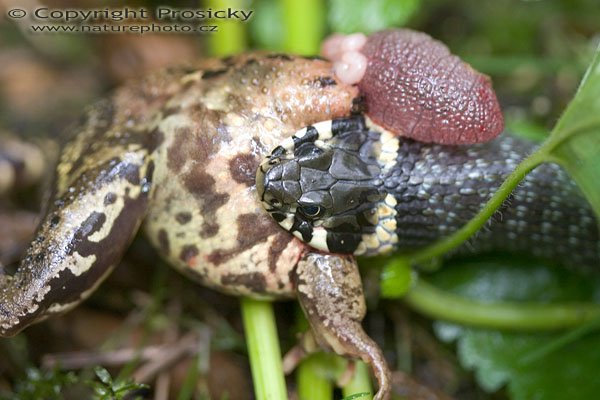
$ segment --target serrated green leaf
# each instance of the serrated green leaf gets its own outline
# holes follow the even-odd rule
[[[568,301],[585,301],[595,299],[600,288],[600,282],[578,273],[574,273],[559,266],[550,266],[538,260],[525,257],[506,257],[501,254],[475,257],[456,260],[448,264],[446,268],[427,278],[438,287],[448,290],[456,294],[485,302],[506,301],[521,301],[534,300],[541,303]]]
[[[473,370],[478,383],[486,390],[492,392],[506,386],[513,400],[556,400],[560,399],[581,400],[594,398],[600,390],[600,382],[595,371],[600,363],[600,331],[583,330],[582,335],[565,341],[565,332],[543,333],[518,333],[469,328],[443,322],[435,322],[434,327],[436,335],[445,342],[456,342],[459,361],[466,369]],[[451,292],[488,302],[513,300],[536,301],[547,303],[573,301],[592,301],[597,298],[600,290],[600,279],[585,276],[521,259],[481,258],[467,262],[462,261],[456,262],[430,277],[431,281]],[[549,351],[538,352],[546,347]]]
[[[420,4],[420,0],[375,0],[371,1],[351,0],[330,0],[330,5],[328,18],[330,26],[333,31],[345,33],[359,32],[370,33],[391,27],[403,26],[407,21],[417,10]]]
[[[600,389],[600,381],[594,372],[600,362],[600,334],[590,335],[568,345],[530,364],[522,363],[525,356],[536,349],[557,339],[561,334],[516,334],[469,329],[465,329],[458,342],[458,355],[462,365],[466,368],[475,370],[475,375],[480,385],[488,391],[495,391],[507,384],[513,400],[527,400],[531,399],[548,400],[560,399],[585,400],[594,398]]]

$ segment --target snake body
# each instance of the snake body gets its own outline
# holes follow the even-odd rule
[[[534,149],[534,145],[506,134],[488,143],[465,146],[452,146],[420,143],[410,139],[399,138],[361,115],[319,123],[302,129],[271,152],[257,171],[257,188],[264,207],[284,228],[314,247],[333,253],[351,253],[357,255],[376,255],[396,250],[407,251],[424,247],[456,231],[475,215],[522,159]],[[535,256],[557,260],[566,266],[587,267],[596,266],[600,260],[600,244],[597,224],[593,212],[577,187],[558,165],[547,164],[539,167],[527,176],[477,235],[464,245],[462,250],[486,251],[493,250],[530,253]]]

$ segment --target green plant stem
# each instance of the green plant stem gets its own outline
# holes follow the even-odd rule
[[[593,320],[600,318],[600,305],[592,303],[560,303],[548,304],[512,302],[483,303],[441,290],[420,279],[404,299],[413,309],[434,318],[462,324],[489,328],[525,331],[544,330],[553,330],[574,327]]]
[[[313,55],[319,53],[321,39],[323,38],[325,26],[325,7],[322,0],[281,0],[283,15],[283,25],[285,30],[284,47],[285,51],[306,55]]]
[[[236,20],[216,19],[209,22],[217,27],[217,32],[207,33],[209,50],[210,54],[214,56],[225,56],[243,52],[247,48],[246,35],[246,24]],[[245,9],[246,2],[242,0],[206,0],[206,6],[215,9],[225,9],[229,8],[236,9]]]
[[[301,362],[297,369],[297,374],[298,396],[299,400],[333,400],[333,386],[331,381],[322,370],[332,364],[324,360],[324,353],[318,353],[309,356]]]
[[[248,298],[241,298],[241,307],[254,386],[257,400],[287,400],[287,393],[282,366],[282,362],[274,315],[271,302],[256,300]]]
[[[301,362],[297,370],[298,395],[300,400],[331,400],[333,397],[333,382],[339,380],[341,376],[347,372],[348,361],[340,356],[332,353],[317,352],[309,356]],[[370,376],[370,368],[364,362],[356,360],[355,370],[353,375],[350,380],[342,389],[345,398],[357,396],[356,398],[362,400],[371,400],[373,392]]]
[[[343,396],[348,397],[360,393],[365,393],[356,400],[371,400],[373,397],[373,389],[370,377],[370,370],[367,364],[361,361],[356,361],[355,372],[349,383],[342,388]]]

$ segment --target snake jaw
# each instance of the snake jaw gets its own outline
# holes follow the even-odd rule
[[[330,251],[327,242],[327,232],[325,228],[319,227],[315,227],[312,231],[312,235],[311,239],[307,244],[316,249],[324,251]],[[301,232],[297,231],[292,231],[292,234],[300,240],[304,240]]]

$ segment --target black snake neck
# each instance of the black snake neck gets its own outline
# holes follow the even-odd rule
[[[398,250],[411,250],[426,246],[456,231],[473,218],[522,159],[535,149],[532,144],[505,134],[488,143],[465,147],[433,145],[427,145],[408,140],[402,141],[399,146],[396,165],[385,178],[385,188],[396,197]],[[597,222],[590,206],[576,185],[557,164],[544,164],[532,171],[509,196],[481,230],[463,246],[463,251],[487,251],[496,250],[528,253],[540,257],[556,260],[568,266],[583,267],[597,266],[600,262],[600,243]]]
[[[311,245],[326,251],[370,256],[393,251],[415,251],[455,232],[475,216],[522,159],[534,149],[533,145],[505,134],[491,142],[469,146],[447,146],[421,143],[408,139],[398,138],[359,116],[309,126],[275,149],[262,165],[257,175],[257,187],[265,208],[283,227]],[[511,194],[484,227],[464,245],[462,250],[482,251],[493,250],[531,253],[536,256],[553,259],[570,266],[596,266],[600,261],[600,243],[597,224],[590,206],[567,174],[556,165],[546,164],[532,171]]]

